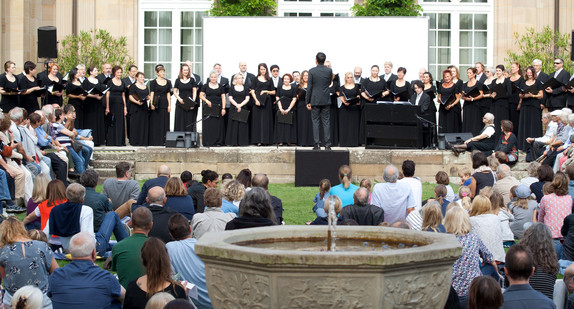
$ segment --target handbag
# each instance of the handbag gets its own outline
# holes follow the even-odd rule
[[[74,152],[78,153],[83,149],[83,145],[79,142],[75,140],[71,140],[71,145],[74,151]]]

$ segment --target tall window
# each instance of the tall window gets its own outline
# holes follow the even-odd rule
[[[160,63],[163,64],[166,70],[166,76],[170,76],[171,71],[172,53],[172,11],[146,11],[144,15],[144,71],[147,75],[148,78],[153,78],[155,71],[155,66]]]
[[[474,66],[474,63],[479,62],[486,63],[487,57],[487,14],[460,14],[460,29],[459,36],[460,38],[459,61],[461,67],[467,67]]]
[[[424,16],[429,16],[429,70],[435,79],[439,79],[441,71],[447,68],[451,63],[451,13],[425,13]]]
[[[350,16],[351,8],[354,4],[354,1],[346,0],[277,0],[277,16],[288,16],[292,17],[311,16],[317,17],[322,16],[341,17]]]
[[[181,45],[180,60],[182,63],[188,60],[192,61],[193,65],[193,73],[201,75],[202,65],[202,29],[204,12],[200,11],[187,11],[185,12],[181,12]]]

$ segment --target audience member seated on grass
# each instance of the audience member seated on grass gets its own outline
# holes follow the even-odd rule
[[[251,169],[243,169],[237,174],[236,179],[238,181],[244,186],[245,190],[245,192],[247,192],[252,189],[251,188],[252,182],[251,184],[252,178],[252,172],[249,170]]]
[[[37,218],[40,218],[41,224],[41,230],[44,229],[49,218],[49,215],[54,206],[67,202],[66,195],[66,188],[63,182],[57,179],[56,179],[49,182],[46,189],[46,199],[38,204],[35,210],[26,217],[23,221],[25,225],[33,221]],[[57,237],[49,238],[49,243],[53,245],[61,245]]]
[[[99,230],[104,218],[106,213],[112,211],[112,204],[106,196],[102,194],[95,191],[98,181],[99,176],[97,172],[93,169],[89,169],[84,171],[81,175],[80,179],[80,183],[84,186],[86,191],[84,199],[83,205],[88,206],[93,209],[94,230],[97,231]]]
[[[488,163],[487,157],[481,152],[477,152],[472,155],[472,167],[474,170],[471,179],[470,190],[471,188],[471,198],[474,198],[485,187],[492,187],[496,180],[493,172]]]
[[[512,176],[512,172],[509,166],[505,164],[500,164],[496,171],[497,176],[497,180],[492,187],[494,192],[502,195],[504,201],[504,205],[508,205],[510,201],[510,190],[513,186],[517,186],[521,184],[516,178]]]
[[[530,285],[536,290],[547,296],[548,298],[553,299],[554,287],[559,270],[558,259],[555,252],[550,231],[547,226],[541,223],[535,223],[526,230],[525,230],[519,243],[521,245],[528,247],[531,251],[534,262],[535,270],[530,279]]]
[[[568,193],[572,198],[574,202],[574,165],[571,165],[567,167],[565,172],[566,172],[567,175],[569,180],[568,187]]]
[[[0,226],[0,245],[2,246],[0,250],[0,272],[3,276],[3,285],[5,289],[3,300],[5,308],[10,308],[11,301],[17,290],[29,284],[34,284],[46,294],[48,287],[48,275],[59,267],[47,243],[30,239],[23,223],[19,221],[16,217],[8,217]],[[44,306],[51,306],[51,300],[44,294],[43,303]]]
[[[502,233],[503,247],[507,248],[515,243],[514,239],[514,235],[510,228],[510,222],[514,221],[514,217],[505,205],[501,194],[494,192],[489,199],[491,203],[491,210],[493,214],[497,215]]]
[[[547,165],[540,165],[537,170],[537,176],[538,180],[530,185],[530,189],[535,196],[538,204],[544,195],[543,188],[544,184],[553,182],[554,177],[554,173],[551,167]]]
[[[106,197],[110,199],[113,205],[113,209],[116,210],[124,204],[129,202],[129,205],[124,214],[119,214],[121,218],[129,213],[131,204],[135,203],[140,192],[140,184],[135,180],[130,179],[132,174],[132,167],[128,162],[120,161],[115,165],[116,178],[107,178],[104,182],[102,188],[102,192]]]
[[[520,239],[525,229],[528,228],[527,224],[531,224],[533,221],[533,215],[538,205],[535,200],[531,200],[531,192],[527,185],[519,185],[516,190],[516,200],[510,204],[509,208],[512,213],[514,217],[514,221],[510,223],[510,228],[514,235],[515,239]],[[572,255],[574,258],[574,251]]]
[[[69,252],[69,243],[72,236],[80,232],[86,232],[95,237],[97,253],[101,256],[105,256],[106,252],[112,250],[109,241],[113,231],[117,241],[120,241],[130,236],[116,213],[112,212],[107,213],[98,232],[94,236],[93,219],[93,210],[88,206],[82,206],[85,194],[85,189],[81,184],[74,183],[69,185],[66,191],[67,202],[56,206],[51,211],[44,232],[49,238],[53,235],[58,235],[61,244],[65,251]]]
[[[191,172],[186,170],[187,171],[183,171],[180,175],[181,182],[184,183],[186,190],[192,185],[192,181],[193,183],[197,183],[198,182],[193,180],[193,176]]]
[[[565,270],[564,272],[564,276],[563,280],[567,288],[568,294],[569,294],[568,299],[568,307],[566,308],[574,308],[574,264],[570,264]]]
[[[168,180],[171,176],[171,172],[170,168],[166,165],[159,165],[157,173],[157,177],[152,179],[148,179],[143,185],[137,199],[137,205],[143,205],[148,197],[148,190],[154,187],[158,186],[162,188],[164,187]]]
[[[330,195],[331,183],[329,179],[322,179],[319,184],[319,191],[315,196],[313,200],[314,205],[312,209],[313,213],[315,213],[317,217],[326,217],[326,213],[324,211],[324,202]]]
[[[472,228],[468,214],[463,208],[457,207],[452,207],[447,211],[444,222],[446,232],[455,235],[462,247],[462,253],[458,260],[453,265],[452,280],[452,284],[460,300],[461,305],[468,301],[469,288],[473,279],[482,275],[480,267],[481,261],[486,264],[490,264],[495,270],[497,266],[491,253],[476,234],[470,232]]]
[[[384,221],[391,223],[399,220],[403,220],[407,217],[408,213],[415,209],[417,204],[413,196],[412,190],[409,184],[405,183],[397,183],[399,172],[397,168],[393,165],[389,165],[384,168],[383,177],[386,183],[379,183],[374,186],[372,197],[372,204],[381,208],[384,210]]]
[[[40,173],[34,180],[34,187],[32,193],[32,197],[28,200],[27,205],[27,216],[34,212],[37,208],[39,203],[43,202],[46,198],[46,192],[47,186],[50,181],[48,174]],[[41,229],[41,220],[38,216],[33,220],[29,220],[25,225],[27,230],[34,229]]]
[[[535,267],[532,253],[528,247],[521,244],[518,244],[511,247],[508,251],[506,257],[506,263],[504,269],[505,275],[511,285],[504,291],[504,304],[503,308],[518,308],[547,309],[556,308],[553,301],[540,292],[533,289],[529,281],[535,271]]]
[[[528,176],[523,178],[520,180],[521,184],[526,185],[530,188],[530,185],[534,183],[539,181],[537,177],[538,177],[537,170],[540,165],[540,163],[536,161],[533,161],[528,164],[527,170]]]
[[[96,244],[93,235],[84,231],[73,236],[69,242],[72,261],[67,265],[61,268],[56,269],[49,277],[49,286],[47,295],[51,297],[54,308],[74,309],[77,308],[120,308],[125,295],[125,290],[114,276],[109,271],[103,270],[95,264],[97,254],[96,251]]]
[[[450,201],[454,201],[456,197],[451,185],[450,184],[450,179],[447,173],[443,171],[438,171],[435,176],[435,180],[437,184],[441,184],[445,186],[447,191],[445,198]]]
[[[44,308],[43,303],[44,295],[40,289],[31,285],[27,285],[17,290],[12,299],[11,304],[12,308],[19,309],[37,309]],[[4,308],[9,308],[8,306]],[[50,304],[51,307],[51,301]]]
[[[419,178],[414,176],[415,172],[415,163],[411,160],[405,160],[402,164],[402,171],[404,177],[397,182],[401,182],[408,183],[411,187],[415,201],[417,202],[416,209],[420,210],[422,203],[422,184]]]
[[[140,207],[147,207],[151,211],[154,223],[149,233],[149,237],[156,237],[160,239],[166,243],[172,240],[167,227],[167,223],[170,217],[177,212],[170,208],[164,207],[167,198],[164,189],[161,187],[157,186],[149,189],[148,194],[146,201],[147,206],[134,205],[132,208],[132,213],[136,209]]]
[[[239,181],[235,180],[231,180],[226,183],[222,186],[222,191],[223,195],[222,206],[221,208],[223,212],[228,213],[233,213],[238,214],[239,206],[241,200],[245,194],[245,188]]]
[[[446,213],[446,209],[448,205],[449,205],[451,201],[446,198],[447,194],[447,188],[445,185],[441,184],[437,184],[434,189],[435,196],[434,201],[436,201],[440,206],[443,217]],[[429,199],[430,202],[433,199]]]
[[[195,214],[204,212],[205,207],[203,199],[204,193],[207,188],[217,188],[219,184],[219,175],[215,171],[209,170],[203,170],[201,173],[202,179],[202,183],[197,183],[193,185],[188,188],[187,193],[192,197],[195,210]]]
[[[191,299],[198,308],[212,308],[207,289],[205,274],[205,267],[203,262],[195,253],[195,245],[197,241],[195,238],[192,238],[192,231],[186,218],[179,214],[176,214],[171,217],[168,223],[168,227],[171,235],[174,240],[166,245],[172,268],[174,273],[180,274],[180,280],[186,281],[195,284],[198,290],[198,299]],[[218,190],[211,188],[206,191],[214,190]]]
[[[193,199],[186,193],[185,187],[180,178],[176,177],[171,177],[167,182],[164,188],[167,198],[164,207],[170,208],[176,212],[184,215],[188,220],[192,220],[195,213],[195,207],[194,209]]]
[[[468,309],[478,309],[495,308],[499,308],[503,305],[504,299],[501,290],[500,284],[493,278],[489,276],[480,276],[473,279],[470,285],[468,299]]]
[[[168,293],[164,292],[159,292],[152,296],[147,303],[145,307],[145,309],[164,309],[165,307],[170,301],[175,300],[174,296]]]
[[[347,165],[342,165],[339,169],[338,175],[341,182],[339,185],[333,186],[330,190],[329,194],[338,196],[341,200],[344,207],[353,204],[353,196],[354,192],[359,188],[351,182],[352,178],[352,169]]]
[[[202,213],[195,214],[192,221],[193,233],[193,237],[198,240],[206,233],[224,231],[227,223],[237,217],[234,213],[224,213],[221,208],[222,202],[222,194],[220,190],[216,188],[209,188],[205,191],[203,200],[204,200],[206,207],[204,212]]]
[[[500,222],[497,215],[492,213],[490,199],[482,195],[478,195],[474,199],[469,213],[472,233],[476,234],[493,255],[495,260],[500,263],[504,263],[505,252],[503,247],[502,232]],[[488,275],[493,275],[496,279],[497,268],[492,269],[487,263],[482,269],[483,274]]]
[[[461,144],[453,145],[452,150],[457,156],[461,153],[467,150],[472,151],[477,150],[483,152],[485,155],[490,156],[496,145],[495,134],[494,119],[494,115],[490,113],[486,113],[482,119],[484,126],[479,135],[466,140]]]
[[[282,218],[283,208],[282,201],[278,198],[268,193],[269,180],[266,174],[255,174],[252,180],[252,184],[253,188],[258,187],[264,189],[270,196],[271,205],[275,215],[275,221],[278,225],[283,223],[283,216]]]
[[[141,249],[144,243],[148,239],[148,235],[153,225],[153,219],[151,211],[146,207],[138,207],[131,215],[131,224],[133,228],[132,235],[117,243],[112,249],[112,263],[111,270],[117,272],[119,282],[125,289],[129,283],[146,273],[141,260]]]
[[[572,213],[572,198],[568,193],[568,178],[563,172],[557,172],[550,186],[551,193],[543,196],[539,204],[538,215],[538,222],[544,223],[550,230],[554,243],[558,259],[562,259],[562,245],[560,241],[562,237],[561,230],[565,218]]]
[[[231,230],[256,227],[277,225],[275,214],[271,205],[269,192],[259,187],[253,187],[245,196],[241,202],[239,210],[239,217],[233,219],[226,224],[225,230]]]
[[[145,307],[149,299],[155,294],[159,292],[165,292],[170,294],[179,299],[187,299],[187,291],[181,284],[172,278],[172,270],[168,253],[165,243],[161,240],[155,237],[150,237],[144,244],[141,250],[141,254],[142,262],[145,268],[145,275],[135,280],[131,281],[126,289],[125,300],[123,309],[140,309]]]
[[[342,221],[342,217],[341,213],[342,209],[342,203],[339,197],[335,196],[329,196],[325,201],[324,206],[324,210],[327,215],[326,217],[318,217],[313,221],[308,224],[313,225],[328,225],[328,215],[330,210],[331,204],[334,208],[335,212],[337,216],[337,222],[334,222],[334,224],[338,224]]]
[[[423,212],[422,226],[421,230],[424,231],[444,233],[446,232],[445,228],[442,223],[443,219],[442,211],[441,210],[441,206],[436,202],[428,202],[422,210]]]
[[[356,221],[360,225],[367,225],[376,226],[383,222],[385,214],[383,209],[374,205],[368,203],[369,196],[369,192],[364,188],[358,188],[353,195],[354,203],[355,204],[344,207],[342,212],[341,217],[345,219],[352,219]]]

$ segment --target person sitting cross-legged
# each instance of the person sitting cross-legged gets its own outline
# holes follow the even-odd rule
[[[369,192],[364,188],[358,188],[353,195],[354,203],[353,205],[349,205],[343,208],[341,216],[346,219],[352,219],[356,221],[359,225],[371,225],[376,226],[383,222],[384,222],[384,214],[385,214],[383,209],[374,205],[368,203],[369,196]]]

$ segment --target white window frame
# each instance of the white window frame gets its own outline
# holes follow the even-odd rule
[[[316,17],[320,17],[320,13],[346,13],[351,17],[351,8],[355,3],[355,1],[351,0],[344,2],[332,1],[334,2],[321,2],[320,0],[304,1],[292,1],[278,0],[277,12],[277,16],[283,17],[285,13],[311,13],[311,16]]]

